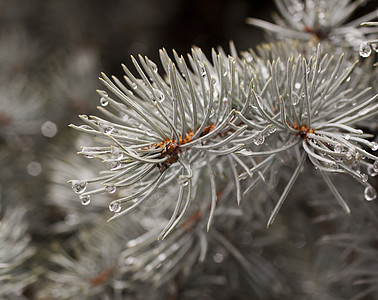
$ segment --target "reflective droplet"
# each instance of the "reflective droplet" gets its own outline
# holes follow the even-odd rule
[[[90,195],[81,195],[80,197],[81,203],[82,205],[86,205],[90,204]]]
[[[378,143],[376,142],[372,142],[371,141],[370,146],[373,151],[377,151],[378,149]]]
[[[137,85],[135,82],[132,82],[131,85],[132,89],[135,89],[133,90],[137,89],[138,86]]]
[[[86,189],[88,183],[86,181],[82,181],[74,180],[70,183],[72,183],[72,188],[76,194],[82,194]]]
[[[298,90],[301,86],[302,85],[298,82],[297,81],[294,85],[295,89],[297,89]]]
[[[109,194],[112,194],[116,192],[116,187],[113,185],[107,185],[106,184],[105,189]]]
[[[343,146],[339,143],[335,145],[334,148],[334,152],[339,153],[341,153],[343,149]]]
[[[109,135],[114,131],[114,127],[112,125],[104,123],[99,123],[99,125],[98,125],[101,132],[105,134],[105,135]]]
[[[365,189],[364,192],[364,196],[367,201],[371,201],[375,200],[377,195],[375,190],[372,186],[368,185]]]
[[[178,183],[183,186],[187,186],[189,184],[189,180],[188,178],[183,176],[179,176],[178,179]]]
[[[149,62],[153,71],[156,73],[158,72],[158,69],[156,64],[150,60],[149,61]]]
[[[347,140],[348,140],[352,137],[348,134],[345,134],[344,138]]]
[[[165,96],[163,92],[159,90],[155,89],[154,92],[154,93],[157,98],[157,99],[159,102],[163,102],[165,98]]]
[[[298,104],[299,102],[299,96],[294,92],[293,91],[291,101],[294,106]]]
[[[373,168],[377,173],[378,171],[378,160],[376,160],[373,164]]]
[[[262,145],[264,143],[265,139],[265,138],[261,131],[260,131],[256,133],[253,138],[253,141],[255,145]]]
[[[213,117],[215,112],[214,108],[211,108],[209,116],[209,118]]]
[[[370,56],[370,55],[372,51],[371,46],[366,43],[361,43],[359,48],[359,52],[360,56],[365,58]]]
[[[378,172],[373,169],[375,168],[371,165],[370,164],[367,168],[367,172],[369,176],[374,177],[378,174]]]
[[[108,105],[109,103],[109,102],[105,97],[101,97],[100,100],[100,102],[101,106],[105,106],[104,107]]]
[[[114,171],[112,170],[116,170],[120,168],[121,168],[122,165],[120,161],[110,161],[106,163],[107,166],[110,170]]]
[[[112,212],[117,213],[121,211],[121,204],[117,201],[115,201],[109,204],[109,210]]]
[[[224,97],[222,101],[224,102],[222,103],[228,103],[228,98],[226,97]]]

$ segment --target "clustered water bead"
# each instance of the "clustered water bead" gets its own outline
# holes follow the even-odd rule
[[[109,204],[109,210],[112,212],[116,213],[120,212],[121,208],[121,204],[118,202],[116,201]]]
[[[81,194],[85,191],[87,186],[87,182],[86,181],[82,181],[74,180],[72,182],[72,188],[76,194]]]
[[[377,196],[376,193],[375,189],[370,185],[366,186],[366,187],[364,191],[364,196],[367,201],[371,201],[375,200]]]
[[[105,185],[105,190],[110,194],[112,194],[116,192],[116,187],[113,185],[107,185],[106,187]]]
[[[372,51],[372,50],[369,44],[365,43],[361,43],[360,45],[359,52],[360,56],[365,58],[370,56],[370,55]]]
[[[80,198],[82,205],[89,205],[91,200],[90,199],[90,195],[81,195]]]
[[[101,97],[100,100],[100,102],[101,106],[105,106],[104,107],[108,105],[109,103],[109,102],[105,97]]]

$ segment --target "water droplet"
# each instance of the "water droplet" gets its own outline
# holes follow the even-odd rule
[[[370,56],[370,55],[372,51],[371,47],[366,43],[361,43],[359,48],[359,52],[360,56],[365,58]]]
[[[261,131],[260,131],[256,133],[255,134],[253,137],[253,141],[255,145],[262,145],[264,143],[265,139],[265,138]]]
[[[214,108],[211,108],[209,116],[209,118],[213,117],[215,112]]]
[[[180,175],[178,178],[178,183],[182,186],[187,186],[189,183],[189,178],[185,177]]]
[[[109,204],[109,210],[112,212],[117,213],[121,211],[121,204],[117,201],[115,201]]]
[[[294,92],[292,93],[292,97],[291,99],[292,103],[294,106],[298,104],[299,102],[299,96]]]
[[[81,195],[80,198],[82,205],[86,205],[85,206],[89,204],[90,204],[90,195]]]
[[[363,182],[367,182],[368,180],[368,175],[366,174],[362,174],[364,173],[360,174],[361,181]]]
[[[159,90],[155,89],[154,88],[154,93],[157,98],[157,99],[159,102],[163,102],[165,98],[165,96],[163,92]]]
[[[295,89],[297,89],[298,90],[301,86],[302,85],[298,82],[297,81],[294,85]]]
[[[371,201],[375,200],[377,195],[375,190],[372,186],[368,185],[365,189],[364,192],[364,196],[367,201]]]
[[[112,125],[104,123],[99,123],[99,125],[98,125],[101,132],[105,134],[105,135],[109,135],[114,131],[114,127]]]
[[[123,153],[120,149],[116,148],[112,148],[111,153],[111,158],[115,160],[122,160],[123,156]]]
[[[344,137],[347,141],[348,140],[352,137],[348,134],[345,134]]]
[[[373,151],[377,151],[378,149],[378,143],[376,142],[372,142],[371,141],[370,146]]]
[[[228,103],[228,98],[226,97],[224,97],[222,101],[224,102],[222,103]]]
[[[158,69],[156,64],[150,60],[149,61],[149,62],[153,71],[156,73],[158,72]]]
[[[134,82],[132,82],[131,85],[132,89],[134,89],[134,90],[138,88],[137,84]]]
[[[110,161],[106,163],[107,167],[111,170],[113,171],[118,169],[121,168],[122,165],[120,161]]]
[[[109,102],[105,97],[101,97],[100,100],[100,102],[101,106],[105,106],[104,107],[108,105],[109,103]]]
[[[116,192],[116,186],[112,185],[107,185],[106,184],[105,189],[109,194],[112,194]]]
[[[339,153],[341,153],[343,149],[343,146],[339,143],[337,143],[334,147],[334,152]]]
[[[367,168],[367,172],[369,176],[374,177],[378,174],[378,172],[375,171],[373,166],[371,165],[370,164]]]
[[[228,75],[228,71],[226,71],[223,73],[223,77],[226,77]]]
[[[74,180],[70,183],[72,183],[72,188],[76,194],[82,194],[86,189],[88,183],[86,181],[82,181]]]
[[[373,168],[377,173],[378,171],[378,160],[376,160],[373,164]]]

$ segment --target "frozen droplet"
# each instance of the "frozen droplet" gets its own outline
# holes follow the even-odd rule
[[[154,93],[157,98],[157,99],[159,102],[163,102],[165,98],[165,96],[163,92],[159,90],[155,89],[154,92]]]
[[[106,164],[108,168],[109,169],[113,171],[118,169],[122,167],[120,166],[122,166],[120,161],[110,161],[106,163]]]
[[[367,172],[369,176],[374,177],[378,174],[378,172],[373,169],[375,168],[371,165],[370,164],[367,168]]]
[[[363,182],[367,182],[368,180],[368,175],[366,174],[362,174],[364,173],[360,174],[361,181]]]
[[[112,212],[116,213],[120,212],[121,208],[121,204],[117,201],[115,201],[109,204],[109,210]]]
[[[265,138],[261,131],[260,131],[256,133],[255,134],[253,137],[253,141],[255,145],[262,145],[264,143],[265,139]]]
[[[114,131],[114,127],[112,125],[104,123],[99,123],[99,125],[98,125],[101,132],[105,134],[105,135],[109,135]]]
[[[373,163],[373,167],[374,171],[378,172],[378,160],[377,160]]]
[[[352,137],[348,134],[345,134],[344,137],[347,141],[348,140]]]
[[[370,201],[375,200],[377,195],[375,189],[370,185],[366,186],[366,187],[364,191],[364,196],[367,201]]]
[[[106,184],[105,189],[109,194],[112,194],[116,192],[116,186],[112,185],[107,185]]]
[[[298,90],[301,86],[302,85],[298,82],[297,81],[294,85],[295,89],[297,89]]]
[[[101,96],[100,101],[101,106],[107,106],[109,103],[110,102],[106,99],[108,98],[102,97]]]
[[[76,194],[81,194],[86,190],[87,186],[88,183],[85,181],[72,180],[71,182],[72,184],[72,188]]]
[[[366,43],[361,43],[359,48],[359,52],[360,56],[365,58],[370,56],[370,55],[372,51],[371,46]]]
[[[370,146],[373,151],[377,151],[378,149],[378,143],[376,142],[372,142],[371,141]]]
[[[90,199],[90,195],[81,195],[80,198],[82,205],[87,205],[89,204],[91,200]]]
[[[343,146],[339,143],[337,143],[334,147],[334,152],[339,153],[341,153],[343,149]]]
[[[182,186],[187,186],[189,183],[189,178],[183,176],[179,176],[178,179],[178,183]]]

